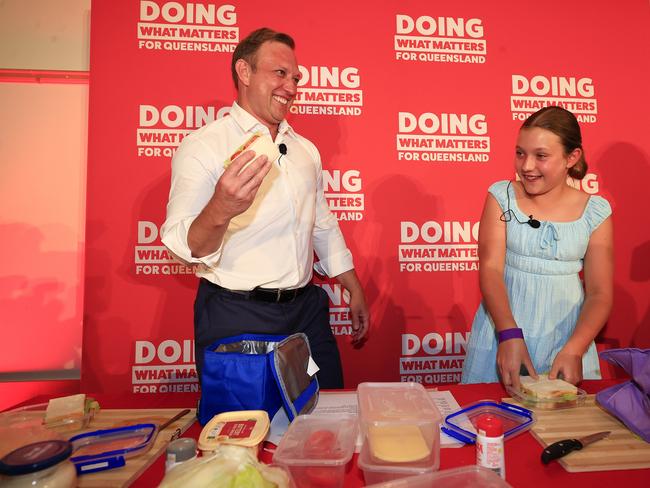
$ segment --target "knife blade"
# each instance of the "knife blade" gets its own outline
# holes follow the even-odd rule
[[[551,461],[562,457],[575,450],[579,450],[592,443],[605,438],[612,432],[610,431],[603,431],[578,439],[565,439],[551,444],[544,449],[541,456],[541,460],[543,464],[547,464]]]

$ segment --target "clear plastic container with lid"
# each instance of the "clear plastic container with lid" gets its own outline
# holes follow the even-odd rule
[[[357,418],[353,415],[322,416],[316,415],[301,415],[295,418],[282,438],[273,456],[273,463],[288,468],[295,483],[298,488],[316,487],[329,488],[337,488],[343,486],[345,470],[354,453],[358,429]]]
[[[473,488],[479,486],[483,488],[510,488],[510,485],[493,472],[485,468],[474,466],[465,466],[457,468],[449,469],[436,472],[413,476],[366,486],[372,486],[372,488],[428,488],[432,487],[441,488]]]
[[[439,468],[439,454],[432,451],[426,458],[415,461],[407,462],[390,462],[380,461],[370,455],[370,446],[365,440],[357,461],[358,467],[362,471],[366,485],[384,482],[401,478],[434,473]],[[395,447],[399,448],[399,444]]]
[[[186,437],[173,440],[168,445],[166,449],[166,458],[165,469],[167,471],[184,462],[188,461],[197,457],[198,453],[196,439]]]
[[[441,415],[426,390],[421,384],[410,382],[400,382],[398,383],[360,383],[357,390],[360,423],[364,440],[367,445],[368,462],[379,466],[386,465],[402,465],[406,467],[410,465],[436,470],[439,466],[440,436],[439,427],[442,421]]]
[[[512,398],[526,407],[538,410],[550,410],[574,408],[584,404],[587,394],[584,390],[577,388],[575,393],[562,395],[558,397],[550,398],[539,398],[527,393],[521,389],[517,389],[509,385],[505,387]]]
[[[127,458],[143,454],[148,451],[155,441],[158,429],[157,425],[150,423],[143,423],[110,429],[105,429],[87,432],[74,436],[70,439],[74,452],[71,458],[79,474],[91,473],[125,466]]]
[[[49,440],[66,440],[72,432],[86,428],[96,411],[92,409],[82,415],[64,415],[46,422],[46,415],[48,403],[40,403],[38,404],[21,407],[0,413],[0,458],[12,451],[28,444]]]
[[[47,488],[71,488],[77,486],[77,477],[75,467],[69,460],[72,450],[72,445],[69,441],[57,440],[47,440],[26,445],[9,453],[0,460],[0,485],[7,488],[24,488],[28,487]]]
[[[467,444],[472,444],[476,442],[478,419],[487,414],[497,418],[501,421],[505,440],[527,431],[531,428],[535,421],[533,412],[520,406],[488,399],[472,403],[453,413],[446,416],[442,431],[448,435]]]

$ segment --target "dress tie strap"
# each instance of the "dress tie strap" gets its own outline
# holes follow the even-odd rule
[[[540,244],[541,248],[545,249],[556,246],[556,242],[560,239],[556,226],[552,223],[548,222],[544,222],[542,229],[542,236]]]

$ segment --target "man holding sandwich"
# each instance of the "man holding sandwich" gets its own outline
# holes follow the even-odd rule
[[[316,146],[295,132],[285,119],[296,94],[300,74],[295,55],[293,38],[264,27],[253,32],[239,43],[233,54],[231,70],[239,94],[228,116],[210,123],[185,137],[172,160],[172,178],[166,220],[161,230],[162,241],[172,253],[187,263],[197,265],[200,282],[194,307],[195,347],[197,369],[200,375],[204,348],[219,339],[246,333],[267,334],[305,333],[309,339],[312,355],[320,370],[317,374],[321,388],[342,388],[343,380],[339,352],[329,325],[329,300],[323,289],[311,284],[314,250],[318,256],[317,268],[340,282],[349,291],[353,342],[361,341],[368,332],[369,315],[362,288],[354,270],[352,259],[336,220],[329,210],[323,192],[321,159]],[[236,152],[252,138],[270,138],[284,153],[272,161],[265,150]]]

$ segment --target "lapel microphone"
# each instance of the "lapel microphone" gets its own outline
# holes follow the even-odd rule
[[[511,184],[509,180],[506,191],[507,199],[507,210],[500,215],[500,220],[504,222],[510,222],[513,217],[518,223],[523,224],[527,224],[531,227],[535,229],[539,228],[541,225],[540,220],[534,219],[532,215],[529,215],[529,219],[526,221],[520,221],[510,207],[510,200],[509,191]]]
[[[282,157],[283,156],[287,154],[287,148],[286,144],[282,143],[281,142],[278,146],[279,151],[281,155],[280,156],[278,159],[278,163],[279,165]]]

